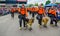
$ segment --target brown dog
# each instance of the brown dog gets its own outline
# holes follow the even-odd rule
[[[42,22],[44,23],[44,27],[47,27],[47,24],[49,20],[48,17],[43,17]]]
[[[26,19],[26,27],[30,30],[32,30],[32,25],[34,21],[34,19],[32,18],[30,19]]]

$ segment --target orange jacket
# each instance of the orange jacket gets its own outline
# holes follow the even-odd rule
[[[17,8],[17,11],[20,12],[20,8]]]
[[[31,11],[34,12],[35,10],[35,8],[32,8]]]
[[[38,10],[38,8],[35,8],[35,12],[39,11]]]
[[[28,16],[27,8],[20,8],[19,12],[20,11],[19,13],[22,15],[24,15]]]
[[[40,8],[38,11],[38,14],[44,14],[45,11],[44,8]]]
[[[27,8],[28,11],[31,11],[31,8]]]
[[[11,10],[11,12],[15,13],[13,12],[17,11],[13,8]]]
[[[54,10],[51,9],[50,8],[49,13],[55,15],[56,17],[56,10],[52,9]]]

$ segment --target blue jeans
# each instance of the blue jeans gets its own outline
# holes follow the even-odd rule
[[[50,24],[53,24],[54,21],[56,26],[57,24],[57,18],[53,15],[49,18],[51,19]]]
[[[37,16],[38,22],[41,26],[42,24],[42,19],[43,15],[39,15],[39,13]]]
[[[32,12],[32,16],[34,19],[35,15],[35,12]]]
[[[23,22],[24,28],[26,24],[25,23],[25,18],[26,20],[25,15],[19,15],[19,19],[20,27],[22,27],[22,20]]]

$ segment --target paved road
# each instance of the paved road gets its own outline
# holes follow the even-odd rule
[[[0,36],[60,36],[60,23],[58,22],[59,27],[53,27],[49,26],[49,21],[48,24],[48,28],[42,28],[44,27],[40,28],[39,29],[38,24],[36,18],[34,22],[36,23],[33,23],[32,28],[34,29],[32,31],[26,30],[19,30],[19,24],[18,20],[19,22],[18,18],[18,14],[15,14],[15,18],[13,20],[10,16],[10,13],[9,15],[1,16],[0,19]],[[30,15],[29,18],[31,18]]]

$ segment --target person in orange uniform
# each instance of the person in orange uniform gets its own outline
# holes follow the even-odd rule
[[[48,13],[50,15],[50,19],[51,19],[50,23],[52,26],[54,21],[55,22],[55,26],[57,26],[57,14],[56,9],[53,5],[49,10]]]
[[[42,19],[44,14],[45,17],[45,10],[43,6],[42,7],[42,3],[38,8],[38,10],[37,15],[38,13],[37,17],[39,25],[40,27],[42,24]]]
[[[27,10],[31,16],[31,7],[28,7]]]
[[[33,6],[31,10],[32,16],[33,20],[35,16],[35,7]]]
[[[14,18],[14,14],[15,10],[14,8],[11,8],[10,12],[11,10],[11,17]]]
[[[26,25],[25,21],[27,16],[28,16],[27,10],[24,5],[23,3],[22,6],[19,11],[20,11],[19,14],[21,14],[17,17],[19,17],[20,28],[19,26],[20,31],[22,28],[22,22],[23,20],[24,29],[26,29]]]

